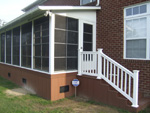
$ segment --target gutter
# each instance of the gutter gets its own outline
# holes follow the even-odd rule
[[[100,0],[97,0],[97,2],[96,6],[99,6],[100,4]]]

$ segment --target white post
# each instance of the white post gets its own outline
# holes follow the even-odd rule
[[[139,107],[138,102],[138,89],[139,75],[139,70],[133,70],[134,75],[133,86],[133,98],[132,107],[136,107],[135,108]]]
[[[51,16],[49,18],[49,72],[50,74],[54,74],[54,40],[55,36],[54,38],[55,30],[55,14],[51,14]]]
[[[78,75],[81,76],[82,74],[82,70],[81,72],[82,69],[82,65],[81,67],[82,63],[82,59],[81,61],[82,56],[81,51],[82,53],[82,49],[79,49],[78,52]]]
[[[97,79],[101,79],[102,73],[102,57],[101,56],[103,49],[98,49],[98,74]]]

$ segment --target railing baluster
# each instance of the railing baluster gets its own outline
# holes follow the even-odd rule
[[[117,87],[119,87],[119,76],[120,74],[119,71],[120,73],[119,68],[118,66],[117,73]]]
[[[107,80],[109,77],[109,61],[107,59]]]
[[[125,93],[126,93],[127,87],[126,88],[127,84],[127,73],[125,73],[125,77],[124,88]]]
[[[110,80],[112,83],[112,63],[110,61]]]
[[[104,57],[104,61],[103,72],[103,73],[106,78],[106,70],[105,63],[105,59]]]
[[[129,80],[128,91],[129,96],[131,96],[131,76],[129,76]]]
[[[113,81],[116,86],[116,66],[114,64],[114,68]]]
[[[123,90],[123,71],[121,69],[121,90]]]

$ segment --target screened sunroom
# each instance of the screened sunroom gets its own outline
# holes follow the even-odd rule
[[[88,7],[76,6],[72,7],[68,6],[38,6],[12,21],[0,28],[0,63],[4,64],[18,67],[40,72],[52,74],[59,73],[74,72],[78,70],[78,54],[80,49],[83,51],[96,51],[96,10],[101,9],[98,7]]]

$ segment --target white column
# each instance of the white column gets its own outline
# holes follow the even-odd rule
[[[78,49],[78,75],[81,76],[82,74],[82,59],[81,61],[82,57],[82,53],[81,55],[82,49]]]
[[[138,90],[139,76],[139,70],[133,70],[134,75],[133,84],[133,98],[132,107],[136,107],[135,108],[139,107],[138,102]]]
[[[34,60],[33,55],[33,51],[34,53],[33,48],[33,43],[34,39],[33,41],[34,37],[34,21],[32,21],[32,31],[31,44],[31,68],[32,70],[34,66],[33,65],[33,58]]]
[[[22,31],[22,27],[20,25],[20,68],[21,66],[21,43]]]
[[[5,51],[4,55],[5,53],[4,61],[6,64],[6,31],[5,34],[5,48],[4,53]]]
[[[98,49],[98,74],[97,79],[101,79],[102,73],[102,56],[101,56],[103,49]]]
[[[50,74],[54,74],[54,41],[55,27],[55,14],[52,13],[49,19],[49,72]]]
[[[11,31],[11,64],[13,64],[13,28]]]

